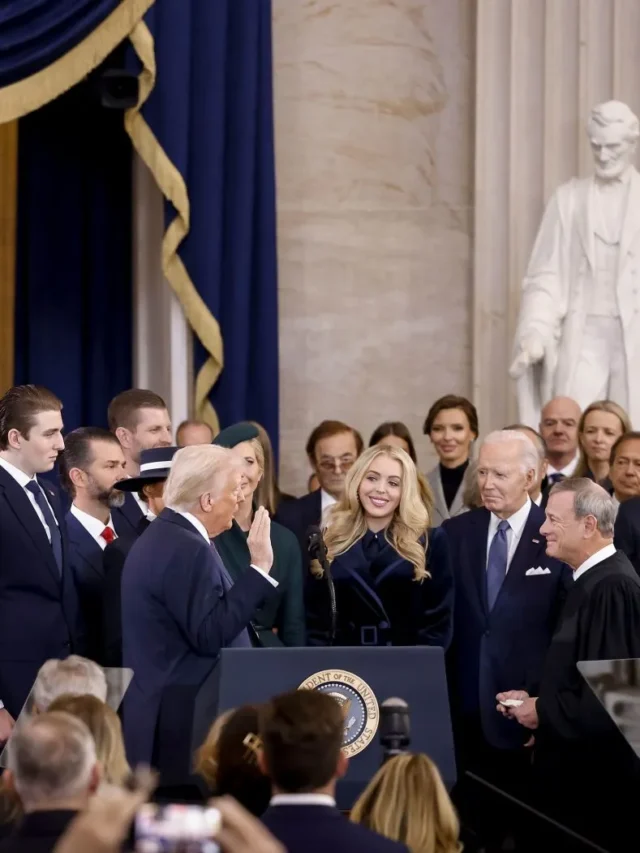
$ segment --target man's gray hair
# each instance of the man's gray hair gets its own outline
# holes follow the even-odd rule
[[[511,443],[515,442],[519,444],[521,462],[523,473],[532,470],[537,473],[539,469],[540,460],[538,451],[533,442],[526,434],[518,430],[504,429],[494,431],[488,434],[482,443],[482,446],[489,445]]]
[[[164,489],[164,501],[166,506],[178,512],[188,512],[196,506],[203,494],[213,491],[219,493],[223,484],[223,477],[231,472],[232,468],[239,463],[229,449],[214,445],[196,445],[185,447],[177,451],[173,459],[171,470]]]
[[[629,107],[625,103],[615,100],[611,100],[597,105],[591,111],[587,125],[587,130],[590,134],[593,126],[606,127],[614,125],[620,125],[625,129],[627,138],[631,141],[637,140],[640,133],[640,125],[637,117]]]
[[[46,711],[51,703],[61,695],[91,695],[105,702],[107,695],[107,683],[104,671],[98,664],[86,658],[76,655],[72,655],[63,660],[51,659],[45,662],[39,670],[33,690],[35,704],[40,712]]]
[[[63,712],[53,712],[39,715],[16,727],[8,745],[8,768],[13,774],[15,788],[26,810],[49,805],[53,802],[68,800],[87,794],[91,780],[91,775],[97,761],[94,740],[87,726],[78,718]]]
[[[550,491],[549,496],[562,492],[569,492],[574,494],[574,513],[577,519],[581,519],[591,515],[596,519],[597,528],[603,537],[608,539],[613,538],[617,509],[616,505],[612,497],[599,485],[587,478],[570,478],[555,484]]]

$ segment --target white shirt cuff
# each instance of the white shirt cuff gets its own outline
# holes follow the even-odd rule
[[[261,574],[273,587],[278,587],[278,582],[262,569],[255,565],[251,563],[251,567]]]
[[[4,704],[1,699],[0,702],[0,710],[4,709]]]

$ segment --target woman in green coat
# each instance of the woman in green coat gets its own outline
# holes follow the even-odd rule
[[[301,551],[296,537],[290,530],[271,520],[271,538],[274,560],[270,576],[279,583],[251,621],[263,646],[301,646],[306,644],[306,635],[303,596],[303,573]],[[250,570],[250,555],[247,543],[247,535],[251,525],[255,508],[253,498],[264,472],[264,456],[257,429],[251,424],[244,422],[226,428],[217,436],[213,443],[230,449],[242,462],[242,479],[241,484],[244,500],[238,507],[232,527],[215,538],[215,544],[230,575],[235,580],[244,572]]]

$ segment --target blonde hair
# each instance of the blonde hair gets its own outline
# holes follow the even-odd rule
[[[586,419],[589,414],[596,411],[608,413],[617,417],[620,422],[622,430],[621,435],[632,431],[632,427],[630,419],[627,413],[623,408],[613,401],[609,400],[602,400],[591,403],[583,412],[580,418],[578,427],[579,449],[579,461],[575,471],[572,477],[585,477],[590,471],[587,457],[582,442],[582,438],[586,425]]]
[[[406,845],[412,853],[458,853],[463,849],[459,839],[459,821],[436,766],[425,754],[406,754],[396,755],[381,767],[360,796],[353,807],[350,816],[352,822],[361,824],[386,837]]]
[[[194,772],[202,778],[211,790],[215,790],[216,777],[218,762],[218,747],[221,733],[226,724],[234,713],[234,708],[220,714],[215,720],[211,726],[204,742],[197,750],[195,754],[195,765]]]
[[[195,445],[182,448],[174,455],[170,473],[165,485],[164,494],[165,505],[177,511],[188,511],[196,505],[202,495],[218,486],[221,475],[232,470],[238,463],[229,449],[215,445]]]
[[[276,512],[279,500],[279,493],[275,468],[275,461],[270,437],[262,425],[254,421],[249,422],[258,430],[258,438],[251,441],[258,443],[262,452],[262,461],[261,466],[263,474],[255,493],[255,498],[258,506],[264,506],[272,517]]]
[[[94,740],[97,760],[101,764],[104,782],[122,787],[131,775],[131,770],[127,762],[120,719],[112,708],[92,695],[63,695],[56,699],[50,707],[51,711],[65,712],[80,720],[87,726]]]
[[[362,482],[373,462],[380,456],[385,456],[400,463],[402,469],[401,500],[385,533],[386,539],[401,557],[414,565],[414,580],[419,581],[430,576],[426,568],[426,540],[424,545],[419,540],[428,533],[429,517],[418,480],[416,467],[408,454],[402,449],[386,446],[374,446],[364,451],[349,471],[346,478],[344,493],[340,501],[331,508],[327,530],[324,537],[330,561],[347,551],[364,536],[367,530],[367,523],[359,498],[359,490]]]

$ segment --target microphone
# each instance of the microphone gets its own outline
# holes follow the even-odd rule
[[[379,738],[383,751],[383,763],[395,756],[406,752],[410,744],[410,720],[408,704],[401,698],[393,697],[384,701],[380,708],[380,730]]]
[[[330,619],[329,644],[331,647],[334,643],[337,629],[337,607],[335,590],[322,529],[317,525],[312,525],[307,529],[306,536],[308,553],[312,561],[316,560],[321,564],[328,588],[330,604]]]

